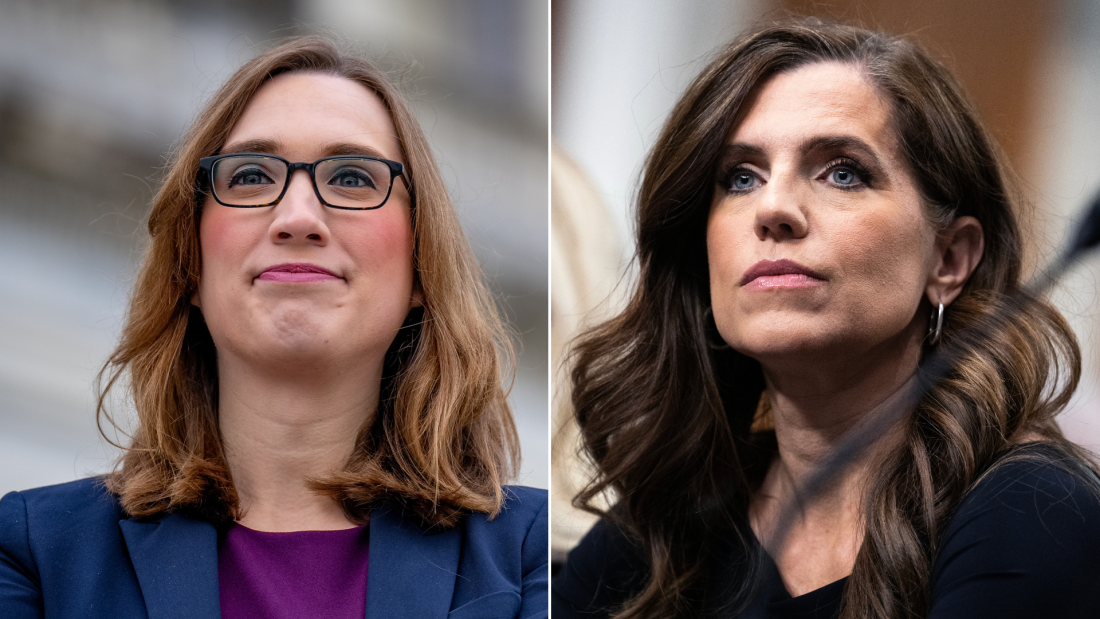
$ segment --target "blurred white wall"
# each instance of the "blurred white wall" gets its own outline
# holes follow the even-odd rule
[[[231,3],[209,0],[4,0],[0,10],[0,265],[0,338],[0,493],[69,480],[107,470],[115,454],[95,429],[92,381],[116,340],[145,236],[144,220],[164,158],[203,104],[232,72],[268,41],[318,30],[348,39],[397,76],[435,149],[466,232],[518,336],[519,365],[511,397],[525,453],[518,483],[548,487],[547,388],[548,4],[543,0],[416,0],[397,2],[350,0],[242,0]]]
[[[1061,3],[1058,27],[1044,58],[1045,78],[1039,89],[1040,102],[1036,107],[1033,123],[1038,151],[1032,159],[1037,169],[1025,171],[1035,179],[1029,188],[1035,197],[1039,215],[1047,223],[1049,247],[1059,247],[1078,219],[1080,209],[1100,190],[1100,3],[1090,0],[1068,0]],[[1083,378],[1073,401],[1059,420],[1068,437],[1100,453],[1100,263],[1100,255],[1093,254],[1081,262],[1069,273],[1052,297],[1077,334],[1084,353]],[[1053,257],[1052,250],[1048,249],[1039,255],[1047,261]]]
[[[673,2],[665,0],[570,0],[554,2],[554,81],[552,91],[552,132],[555,142],[588,174],[613,212],[618,234],[629,253],[633,253],[631,204],[643,159],[680,94],[706,63],[713,51],[754,22],[771,4],[766,0],[698,0],[690,2]]]

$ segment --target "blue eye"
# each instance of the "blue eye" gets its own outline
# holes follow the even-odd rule
[[[235,172],[228,183],[230,187],[241,185],[255,185],[272,184],[273,182],[263,171],[257,168],[246,168]]]
[[[761,182],[755,173],[740,167],[731,171],[725,175],[724,187],[727,192],[736,193],[741,193],[754,190]]]
[[[376,184],[369,174],[362,170],[354,168],[345,168],[336,172],[329,181],[329,184],[345,188],[375,188]]]
[[[850,169],[842,167],[838,167],[829,172],[828,178],[832,182],[838,185],[845,186],[850,186],[858,184],[863,181],[856,172]]]
[[[838,157],[825,166],[826,173],[819,178],[838,189],[847,190],[859,190],[874,186],[874,178],[871,172],[856,160],[849,157]]]

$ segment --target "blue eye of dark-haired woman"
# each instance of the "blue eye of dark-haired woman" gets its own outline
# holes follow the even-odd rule
[[[869,186],[872,179],[871,173],[853,160],[847,158],[843,158],[832,162],[826,166],[825,180],[838,188],[846,190],[854,190]]]
[[[728,193],[741,193],[753,190],[758,185],[758,177],[753,173],[743,168],[735,168],[720,176],[720,183]]]
[[[852,185],[860,182],[858,175],[853,171],[846,168],[837,168],[830,172],[829,176],[831,181],[839,185]]]

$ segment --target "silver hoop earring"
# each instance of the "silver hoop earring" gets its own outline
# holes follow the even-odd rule
[[[934,307],[930,319],[928,333],[926,338],[931,346],[935,345],[940,341],[944,312],[944,304],[938,303],[938,309]]]

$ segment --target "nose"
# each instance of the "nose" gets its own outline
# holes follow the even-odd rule
[[[317,197],[307,171],[298,169],[291,178],[289,184],[283,197],[275,207],[275,217],[268,232],[273,243],[280,244],[310,244],[324,247],[329,241],[330,233],[325,220],[325,207]]]
[[[808,232],[808,222],[806,208],[810,193],[795,179],[776,174],[765,187],[757,204],[754,225],[756,234],[760,240],[770,239],[777,241],[797,239],[805,237]]]

